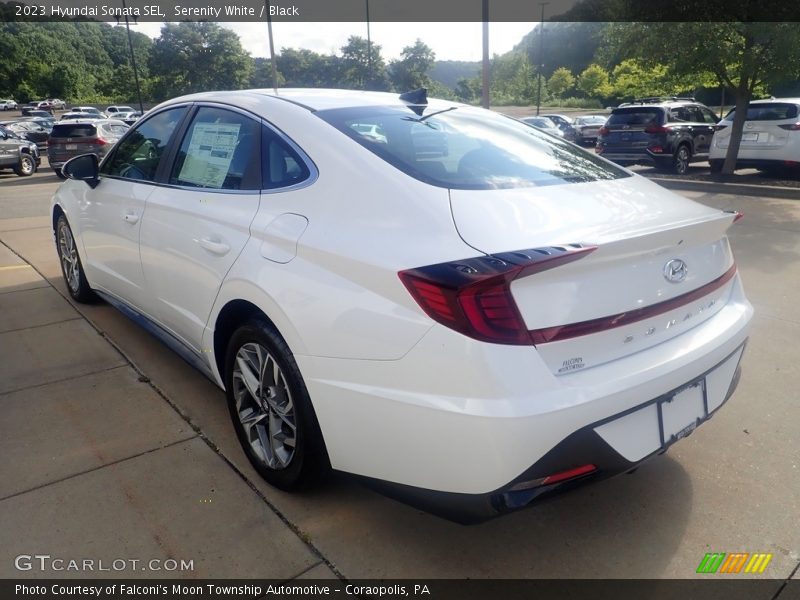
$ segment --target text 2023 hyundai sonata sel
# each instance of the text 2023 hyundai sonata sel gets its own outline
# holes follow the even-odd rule
[[[90,155],[71,160],[52,207],[53,228],[64,275],[73,298],[84,302],[98,294],[158,334],[226,391],[234,426],[247,456],[268,482],[287,490],[311,484],[330,468],[361,476],[400,498],[464,522],[519,508],[548,493],[628,470],[693,431],[728,399],[736,385],[752,309],[745,297],[725,232],[739,215],[701,206],[588,152],[499,114],[451,102],[427,100],[423,91],[403,95],[327,90],[254,91],[197,94],[165,102],[132,127],[100,163]]]

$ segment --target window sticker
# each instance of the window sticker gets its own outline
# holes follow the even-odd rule
[[[180,181],[204,187],[221,188],[228,173],[238,139],[241,124],[221,123],[196,123],[193,128],[187,154],[179,176]]]

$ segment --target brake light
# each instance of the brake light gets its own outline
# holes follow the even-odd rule
[[[493,343],[515,345],[531,345],[532,341],[523,319],[511,293],[510,286],[515,279],[553,268],[580,259],[597,248],[574,244],[563,247],[551,247],[504,253],[433,265],[402,271],[398,275],[402,282],[425,313],[437,322],[474,339]]]
[[[791,124],[787,124],[777,125],[781,128],[786,130],[795,131],[800,131],[800,122],[796,122],[798,123]]]
[[[609,134],[610,133],[610,129],[608,127],[604,126],[598,130],[598,135],[604,136]]]
[[[645,133],[654,134],[668,133],[671,130],[667,127],[658,125],[652,125],[644,129]]]

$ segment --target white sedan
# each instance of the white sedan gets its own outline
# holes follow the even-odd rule
[[[776,170],[789,167],[800,168],[800,98],[757,100],[749,104],[737,158],[737,169],[750,167],[766,170]],[[712,172],[719,172],[722,168],[728,149],[735,113],[734,109],[718,124],[711,145],[709,160]]]
[[[699,205],[569,143],[498,114],[452,102],[428,100],[423,91],[401,95],[329,90],[255,90],[197,94],[165,102],[137,122],[99,164],[93,155],[76,157],[63,168],[68,179],[53,198],[52,221],[58,254],[69,291],[77,301],[105,298],[165,341],[225,391],[233,424],[246,454],[267,481],[287,491],[314,484],[331,468],[363,477],[389,494],[465,523],[521,508],[543,496],[631,469],[692,432],[727,401],[736,386],[753,309],[745,297],[725,232],[739,215]]]

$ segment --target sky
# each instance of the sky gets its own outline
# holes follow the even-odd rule
[[[369,26],[373,44],[382,45],[382,55],[386,61],[399,58],[403,48],[414,43],[418,37],[434,50],[437,60],[454,60],[477,61],[482,58],[482,23],[396,23],[374,22]],[[277,53],[282,47],[303,48],[326,54],[337,53],[351,35],[359,35],[366,38],[366,23],[294,23],[280,22],[273,24],[274,45]],[[489,36],[490,54],[502,54],[512,49],[524,35],[535,27],[537,23],[490,23]],[[238,33],[245,50],[255,57],[268,57],[267,23],[219,23]],[[162,23],[139,23],[130,27],[152,37],[158,37]]]

